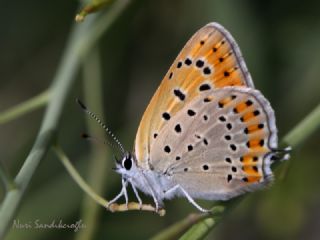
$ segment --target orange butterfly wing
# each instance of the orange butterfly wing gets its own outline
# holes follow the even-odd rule
[[[254,88],[253,82],[243,59],[239,48],[230,33],[219,24],[215,23],[209,23],[194,34],[181,51],[165,76],[150,102],[142,118],[136,135],[134,152],[139,166],[146,169],[150,169],[149,162],[150,150],[153,141],[169,119],[173,116],[187,103],[201,92],[214,88],[221,88],[227,86],[242,86]]]

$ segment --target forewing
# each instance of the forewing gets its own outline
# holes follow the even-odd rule
[[[236,43],[228,31],[220,25],[216,23],[210,23],[199,30],[186,44],[168,71],[148,106],[142,118],[136,135],[134,151],[139,165],[145,168],[149,168],[148,164],[151,149],[150,147],[156,137],[169,120],[175,116],[185,105],[204,91],[229,86],[241,86],[254,88],[251,77],[243,60],[239,49]]]

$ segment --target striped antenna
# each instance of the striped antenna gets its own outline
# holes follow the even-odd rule
[[[126,151],[124,150],[123,146],[117,138],[110,130],[95,114],[89,110],[87,108],[77,97],[76,100],[77,102],[83,110],[91,117],[97,121],[98,123],[107,133],[113,140],[116,144],[117,144],[118,148],[123,155],[125,155]],[[110,143],[110,146],[114,147],[114,145]]]

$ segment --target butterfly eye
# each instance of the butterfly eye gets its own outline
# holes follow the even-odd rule
[[[130,156],[126,156],[123,160],[122,162],[122,166],[127,170],[130,170],[132,166],[132,160]]]

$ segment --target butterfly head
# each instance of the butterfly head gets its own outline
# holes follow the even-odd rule
[[[121,157],[123,158],[119,159],[116,158],[116,167],[113,169],[118,173],[122,175],[122,176],[126,178],[130,178],[135,176],[138,170],[136,163],[136,161],[134,157],[131,153],[127,152]]]

